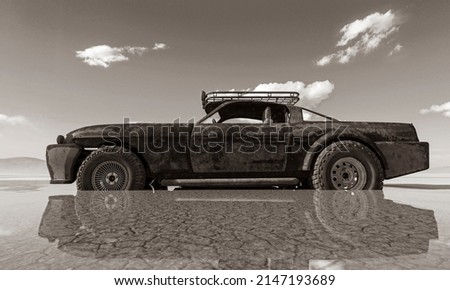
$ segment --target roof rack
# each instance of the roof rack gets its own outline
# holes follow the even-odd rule
[[[202,105],[204,110],[208,104],[217,102],[236,101],[257,101],[270,102],[284,104],[288,105],[292,105],[296,104],[299,100],[299,92],[283,91],[218,91],[206,93],[202,90]]]

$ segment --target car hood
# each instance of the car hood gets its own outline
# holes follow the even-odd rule
[[[66,137],[67,142],[71,142],[75,140],[82,139],[111,138],[117,138],[121,136],[126,136],[135,135],[133,136],[148,134],[148,133],[159,134],[163,130],[189,130],[194,125],[190,123],[133,123],[131,124],[108,124],[88,126],[76,129],[68,133]]]

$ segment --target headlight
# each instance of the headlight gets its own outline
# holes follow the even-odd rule
[[[57,144],[63,144],[65,140],[65,137],[61,135],[58,135],[56,139]]]

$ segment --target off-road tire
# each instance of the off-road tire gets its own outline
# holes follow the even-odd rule
[[[378,158],[373,151],[366,146],[356,141],[339,141],[328,146],[319,154],[315,162],[311,178],[314,189],[319,190],[381,190],[383,186],[384,175],[382,166]]]
[[[144,166],[138,157],[133,152],[125,152],[122,147],[114,146],[103,146],[97,150],[93,151],[82,163],[78,171],[77,178],[77,190],[140,190],[144,189],[146,177]]]

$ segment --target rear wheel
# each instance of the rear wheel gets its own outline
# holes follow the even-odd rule
[[[382,189],[383,181],[383,172],[381,164],[377,156],[367,147],[355,141],[341,141],[332,144],[324,149],[319,155],[315,163],[312,178],[312,184],[315,189],[324,190],[375,190]]]
[[[93,190],[97,191],[112,190],[140,190],[144,189],[145,181],[145,170],[143,164],[136,155],[131,152],[124,152],[123,148],[115,146],[104,146],[93,152],[83,161],[78,172],[77,187],[80,190]]]

